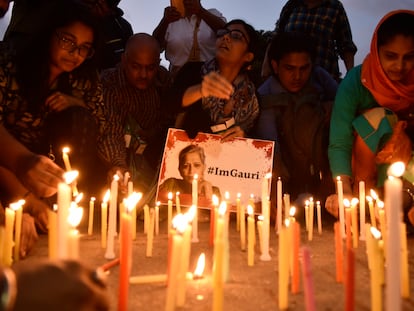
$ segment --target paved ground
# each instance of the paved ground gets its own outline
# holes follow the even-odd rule
[[[271,229],[270,246],[271,261],[260,261],[258,251],[255,256],[255,264],[252,268],[247,266],[247,253],[240,250],[240,243],[239,234],[236,230],[235,217],[231,217],[229,234],[230,242],[230,273],[228,282],[224,286],[224,311],[246,311],[250,310],[261,311],[278,310],[278,304],[277,237],[275,232]],[[322,311],[335,310],[345,310],[344,303],[344,285],[335,282],[335,256],[333,226],[332,219],[328,218],[324,222],[324,227],[322,235],[315,233],[313,241],[307,242],[307,235],[302,226],[301,235],[301,245],[309,248],[311,252],[311,263],[315,290],[316,310]],[[192,243],[190,266],[190,270],[194,269],[198,257],[203,251],[206,255],[206,264],[205,279],[188,281],[185,306],[176,309],[196,311],[212,310],[211,272],[213,251],[208,242],[208,232],[209,224],[205,222],[199,224],[199,233],[200,243]],[[145,251],[146,239],[143,233],[142,222],[138,221],[137,232],[137,240],[133,242],[133,260],[132,275],[165,274],[167,265],[167,238],[166,221],[160,222],[160,233],[154,240],[153,256],[149,258],[145,257]],[[165,309],[166,288],[165,283],[130,285],[129,310],[156,311]],[[365,243],[360,243],[355,253],[356,257],[356,263],[355,310],[370,310],[369,272],[367,267]],[[100,238],[97,225],[92,236],[86,235],[86,228],[80,228],[83,233],[80,244],[81,252],[81,259],[93,266],[98,266],[105,263],[104,255],[105,251],[100,245]],[[411,298],[403,301],[403,310],[414,310],[414,237],[409,238],[411,294]],[[109,286],[112,299],[112,310],[116,310],[117,303],[118,267],[114,267],[108,277]],[[293,295],[289,294],[289,310],[305,310],[303,286],[301,282],[300,293]],[[42,236],[35,251],[26,260],[47,255],[47,236]],[[118,244],[116,240],[116,252],[118,252]]]

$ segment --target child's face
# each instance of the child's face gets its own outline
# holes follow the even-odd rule
[[[294,52],[288,54],[284,56],[277,62],[273,59],[271,62],[273,69],[283,87],[292,93],[296,93],[300,91],[305,86],[309,79],[312,69],[312,64],[311,59],[309,54],[305,52]]]
[[[414,37],[409,36],[397,35],[392,40],[385,44],[379,47],[378,53],[381,65],[384,71],[388,78],[392,81],[398,81],[403,83],[409,75],[414,69]]]

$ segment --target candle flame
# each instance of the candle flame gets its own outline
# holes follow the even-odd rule
[[[160,200],[159,202],[158,200],[156,203],[156,207],[157,205],[159,207],[161,204]]]
[[[343,205],[348,208],[350,207],[350,201],[348,199],[344,199],[343,201]]]
[[[133,192],[133,193],[124,200],[125,204],[126,207],[128,212],[132,212],[132,211],[136,206],[142,197],[142,193]]]
[[[75,199],[76,204],[78,204],[83,198],[83,193],[81,193],[77,195]]]
[[[241,193],[237,193],[237,198],[240,199],[241,197]]]
[[[336,177],[337,181],[341,181],[341,177],[339,176]]]
[[[109,201],[110,195],[110,190],[108,189],[105,194],[103,200],[104,203],[107,203]]]
[[[351,206],[356,206],[359,202],[360,201],[356,198],[352,198],[351,201]]]
[[[220,204],[219,209],[218,211],[220,216],[224,216],[226,212],[227,207],[227,203],[224,201],[223,200]]]
[[[186,218],[188,222],[192,222],[195,216],[195,214],[197,210],[197,209],[196,205],[192,205],[188,211],[185,215]]]
[[[183,214],[178,214],[173,218],[172,222],[172,226],[178,231],[176,232],[182,233],[184,232],[188,224],[187,219]]]
[[[176,193],[176,197],[177,197],[181,194],[180,193],[178,190]]]
[[[258,218],[258,220],[263,221],[264,220],[264,216],[263,215],[259,215]]]
[[[289,227],[290,223],[289,219],[287,217],[284,222],[285,226],[288,227]]]
[[[196,180],[198,179],[198,174],[194,174],[193,179]]]
[[[378,200],[377,203],[377,207],[381,209],[385,208],[384,207],[384,202],[380,200]]]
[[[169,192],[168,195],[168,200],[172,200],[173,195],[172,192]]]
[[[399,162],[392,163],[389,168],[388,167],[387,174],[390,176],[397,177],[401,177],[404,173],[405,169],[405,165],[404,162],[398,161]]]
[[[253,207],[249,204],[247,207],[247,211],[249,216],[253,215],[254,211]]]
[[[289,213],[290,217],[294,217],[294,216],[296,212],[296,207],[294,206],[292,206],[289,211]]]
[[[309,200],[306,200],[305,202],[305,206],[309,206]]]
[[[230,196],[229,192],[227,191],[225,191],[225,199],[228,200],[229,200]]]
[[[69,209],[69,213],[68,220],[69,224],[74,228],[76,228],[79,224],[82,218],[83,214],[83,208],[72,205]]]
[[[25,202],[25,200],[18,200],[20,201],[18,201],[14,203],[10,203],[10,205],[9,205],[12,210],[16,211],[22,207],[22,206]],[[21,202],[23,201],[23,203]]]
[[[113,176],[113,180],[115,181],[119,181],[120,178],[118,174],[116,174]]]
[[[265,179],[270,179],[272,177],[272,173],[270,172],[269,172],[265,174]]]
[[[319,205],[320,207],[320,201],[316,201],[317,208]]]
[[[53,204],[53,208],[52,206],[53,211],[55,211],[55,213],[58,209],[58,205],[57,204]]]
[[[91,201],[93,202],[97,200],[96,199],[95,197],[91,197],[90,200]]]
[[[66,183],[69,184],[70,184],[78,177],[79,173],[79,172],[75,170],[73,171],[69,171],[64,173],[63,177],[64,177]]]
[[[69,153],[70,152],[70,148],[66,146],[67,147],[63,147],[62,150],[63,153]]]
[[[371,233],[375,239],[381,239],[381,233],[376,227],[372,226],[370,228]]]
[[[212,197],[212,202],[214,206],[218,206],[219,204],[219,199],[217,195],[213,194]]]
[[[372,197],[370,196],[366,196],[366,199],[369,203],[373,201]]]
[[[370,189],[370,193],[373,200],[377,200],[378,199],[378,195],[376,193],[373,189]]]
[[[203,253],[201,253],[199,257],[197,262],[196,269],[195,269],[193,274],[194,276],[194,278],[200,278],[204,275],[203,274],[205,267],[205,254]]]

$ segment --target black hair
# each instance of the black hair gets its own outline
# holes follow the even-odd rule
[[[382,46],[386,44],[390,41],[397,35],[402,35],[408,37],[414,37],[414,14],[410,14],[405,12],[401,12],[393,15],[386,19],[379,27],[377,33],[377,45],[378,47]]]
[[[314,42],[309,35],[299,32],[283,32],[273,37],[269,48],[268,55],[270,60],[274,60],[278,62],[285,56],[290,53],[301,52],[308,53],[312,61],[314,61],[316,54],[316,50]]]
[[[16,78],[22,95],[28,102],[28,109],[32,112],[38,111],[49,95],[50,89],[49,84],[51,49],[52,39],[56,34],[57,29],[71,24],[78,21],[86,25],[92,29],[94,34],[94,40],[92,46],[95,50],[95,54],[91,59],[87,59],[77,68],[70,73],[75,77],[83,77],[92,81],[96,80],[96,52],[99,53],[101,41],[98,22],[87,6],[72,0],[60,0],[58,5],[49,18],[47,22],[42,21],[45,25],[34,34],[28,37],[24,43],[23,48],[19,49],[16,54]],[[63,86],[68,80],[68,73],[63,73],[59,78],[59,82],[63,81]]]
[[[239,19],[233,19],[225,24],[224,28],[227,28],[228,26],[237,24],[238,25],[242,25],[245,30],[246,30],[248,37],[249,40],[248,45],[248,51],[253,53],[255,56],[257,52],[257,48],[259,40],[258,32],[256,31],[254,27],[243,20]]]

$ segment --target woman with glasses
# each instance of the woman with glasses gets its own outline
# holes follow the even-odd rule
[[[71,160],[73,168],[80,170],[79,189],[83,192],[90,190],[80,187],[95,183],[95,180],[87,180],[89,172],[96,162],[96,142],[97,134],[104,124],[102,92],[94,65],[94,51],[97,50],[98,34],[93,17],[86,8],[70,1],[62,1],[60,8],[48,19],[48,27],[25,43],[25,48],[17,50],[16,53],[0,64],[0,124],[15,138],[32,152],[47,155],[56,160],[58,164],[62,163],[62,149],[64,145],[71,148]],[[34,217],[39,230],[47,231],[47,204],[21,184],[12,172],[0,166],[0,187],[4,202],[13,202],[23,198],[27,201],[23,209]],[[22,255],[29,251],[22,249]]]
[[[253,61],[258,40],[258,35],[254,28],[242,20],[232,20],[222,29],[217,32],[216,49],[215,57],[207,62],[187,63],[178,73],[173,87],[174,97],[174,104],[185,112],[184,117],[175,125],[186,130],[190,137],[195,137],[198,132],[214,133],[221,134],[224,141],[237,137],[245,137],[253,126],[259,112],[259,107],[254,86],[247,73],[250,63]]]

